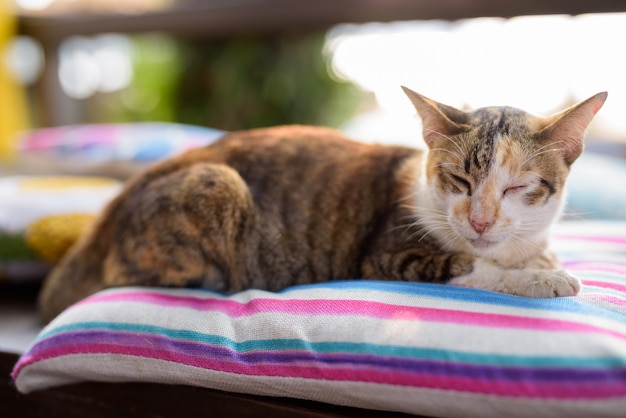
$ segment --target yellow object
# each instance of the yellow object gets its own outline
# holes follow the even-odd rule
[[[8,71],[4,63],[4,58],[8,44],[15,34],[16,20],[13,11],[13,2],[10,0],[0,0],[0,162],[3,160],[7,161],[15,158],[17,134],[27,128],[26,104],[24,94],[20,86]]]
[[[83,187],[93,189],[98,187],[109,188],[117,186],[121,183],[117,180],[103,177],[63,176],[50,176],[44,177],[35,176],[31,177],[24,177],[18,181],[21,190],[27,191],[48,190],[69,190]]]
[[[87,231],[95,218],[94,214],[73,213],[73,214],[52,215],[47,216],[36,221],[27,228],[25,236],[25,240],[28,246],[36,252],[43,260],[54,263],[60,260],[63,256],[82,234]]]

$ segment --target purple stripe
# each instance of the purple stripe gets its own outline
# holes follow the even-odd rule
[[[191,356],[199,359],[198,364],[209,363],[216,361],[233,361],[250,366],[267,363],[300,365],[304,363],[315,363],[318,367],[344,364],[407,373],[442,375],[501,381],[538,381],[549,382],[560,381],[564,382],[603,381],[611,380],[623,383],[626,379],[626,368],[604,370],[592,369],[540,368],[456,363],[452,361],[442,361],[379,356],[371,354],[324,353],[297,350],[240,352],[223,346],[188,341],[174,340],[163,336],[148,334],[99,331],[64,333],[41,341],[30,351],[31,359],[46,358],[48,352],[63,352],[66,348],[72,351],[91,353],[94,346],[115,341],[114,347],[142,348],[168,354],[157,356],[163,360],[178,362],[181,356]]]

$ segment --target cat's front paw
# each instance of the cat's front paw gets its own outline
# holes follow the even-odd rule
[[[531,268],[515,269],[507,269],[486,259],[477,259],[471,273],[451,279],[448,284],[483,289],[520,296],[536,298],[549,298],[577,295],[581,288],[580,280],[561,269],[535,269]]]
[[[581,287],[581,283],[579,279],[562,269],[552,269],[550,270],[536,270],[533,275],[533,278],[524,285],[520,290],[519,295],[522,296],[537,298],[546,298],[568,296],[574,296],[579,293]]]

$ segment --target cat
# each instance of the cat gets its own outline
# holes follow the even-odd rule
[[[538,117],[512,107],[488,107],[466,112],[437,102],[403,87],[422,121],[427,152],[405,147],[356,142],[329,128],[306,126],[283,126],[228,133],[212,145],[190,151],[156,164],[130,180],[120,195],[113,199],[92,227],[46,278],[39,299],[41,315],[48,321],[71,304],[101,289],[118,286],[199,286],[229,293],[254,288],[276,291],[292,285],[343,279],[375,279],[440,283],[539,298],[577,295],[582,283],[562,268],[548,248],[548,229],[562,211],[565,181],[570,167],[582,151],[585,130],[608,96],[605,91],[550,117]]]

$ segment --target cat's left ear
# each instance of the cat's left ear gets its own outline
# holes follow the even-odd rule
[[[540,132],[540,137],[542,141],[549,141],[560,150],[566,163],[570,165],[577,159],[582,152],[583,148],[583,141],[588,126],[607,98],[607,92],[601,92],[580,103],[550,117],[545,120],[546,125]]]

